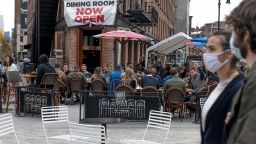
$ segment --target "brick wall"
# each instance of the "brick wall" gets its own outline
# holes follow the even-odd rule
[[[107,40],[102,39],[102,46],[104,50],[103,53],[103,63],[102,65],[104,66],[108,64],[110,69],[113,70],[114,70],[114,66],[115,68],[114,63],[114,40]],[[114,30],[114,27],[105,27],[103,31],[103,33],[113,30]]]
[[[68,32],[66,34],[65,41],[66,45],[65,52],[65,63],[69,64],[71,67],[76,65],[78,64],[77,61],[78,44],[79,44],[78,38],[79,36],[79,28],[70,28]]]

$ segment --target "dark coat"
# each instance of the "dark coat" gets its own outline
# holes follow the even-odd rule
[[[158,79],[152,76],[146,76],[141,79],[141,84],[142,88],[146,86],[153,86],[157,88],[159,88],[159,86],[160,84]]]
[[[255,62],[251,69],[250,68],[246,74],[246,80],[244,85],[236,95],[234,98],[232,105],[231,111],[231,115],[229,124],[227,126],[228,144],[255,144],[256,136],[256,124],[255,126],[256,118],[256,81],[255,83],[256,77],[256,64]]]
[[[37,86],[41,84],[40,83],[45,73],[55,73],[55,69],[49,64],[49,61],[47,55],[44,54],[40,56],[39,59],[40,64],[39,64],[37,68],[36,83]]]
[[[236,76],[227,86],[214,103],[208,112],[206,117],[205,126],[205,130],[203,133],[202,128],[202,124],[201,127],[201,143],[204,144],[224,144],[226,143],[225,134],[225,119],[227,114],[230,110],[233,98],[243,84],[244,82],[244,77],[241,73],[240,75]]]

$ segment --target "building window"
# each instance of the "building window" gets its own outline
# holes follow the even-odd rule
[[[25,19],[25,25],[29,24],[28,23],[28,21],[26,17]]]
[[[20,36],[20,42],[23,42],[23,36]]]
[[[24,46],[20,46],[20,51],[23,51]]]
[[[101,32],[101,30],[85,30],[83,36],[83,45],[90,46],[99,46],[100,42],[99,44],[99,39],[97,38],[92,37],[93,35],[100,34]]]

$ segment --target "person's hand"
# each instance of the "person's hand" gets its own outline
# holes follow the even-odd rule
[[[187,89],[187,92],[192,93],[193,90],[191,89]]]
[[[199,67],[198,63],[195,63],[194,65],[197,69]]]
[[[225,119],[225,124],[228,124],[230,122],[231,116],[231,112],[228,112]]]

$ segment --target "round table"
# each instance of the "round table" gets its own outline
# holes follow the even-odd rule
[[[32,84],[34,81],[36,77],[36,75],[34,74],[22,74],[21,76],[25,78],[29,84]]]

